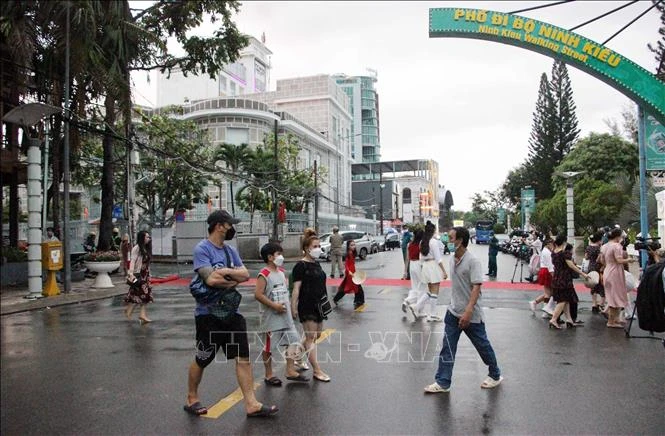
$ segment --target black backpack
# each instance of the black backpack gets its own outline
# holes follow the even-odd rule
[[[638,287],[638,292],[636,302],[638,320],[640,329],[652,332],[665,332],[665,295],[663,279],[663,271],[665,268],[665,261],[660,263],[648,266],[644,272],[642,279]]]

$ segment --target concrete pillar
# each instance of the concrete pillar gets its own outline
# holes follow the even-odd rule
[[[28,141],[29,145],[28,150],[28,170],[27,175],[28,187],[28,282],[29,294],[26,298],[40,298],[42,291],[42,264],[41,260],[42,224],[42,219],[41,208],[42,204],[41,193],[41,153],[39,147],[41,141],[37,138],[30,138]]]

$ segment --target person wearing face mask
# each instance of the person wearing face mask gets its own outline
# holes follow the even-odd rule
[[[261,256],[267,266],[260,271],[257,278],[255,293],[256,300],[265,307],[261,315],[260,331],[266,333],[265,346],[262,354],[265,370],[264,383],[269,386],[278,387],[282,385],[282,381],[273,374],[272,368],[273,352],[282,348],[286,348],[285,358],[286,362],[286,380],[305,382],[310,380],[298,372],[293,360],[299,355],[301,344],[291,314],[287,281],[283,268],[284,258],[282,254],[282,247],[277,242],[269,242],[262,247],[260,251]]]
[[[203,296],[196,299],[195,317],[196,331],[196,355],[189,368],[187,401],[183,409],[188,413],[197,416],[207,413],[207,408],[200,402],[198,387],[202,379],[204,369],[215,360],[216,353],[221,349],[229,360],[235,360],[237,381],[242,392],[247,417],[264,417],[276,414],[279,410],[277,406],[268,406],[257,401],[254,390],[252,368],[249,356],[249,348],[245,318],[236,310],[227,318],[220,319],[216,314],[215,306],[219,306],[225,295],[233,293],[236,286],[249,279],[249,274],[235,249],[224,242],[233,239],[235,232],[233,225],[240,222],[224,210],[216,210],[210,214],[207,220],[209,237],[197,243],[193,253],[193,265],[197,280],[204,282],[207,290]]]
[[[293,318],[298,318],[302,324],[305,336],[303,347],[309,354],[309,360],[313,373],[313,378],[318,381],[328,382],[332,379],[322,370],[317,360],[316,342],[323,329],[323,320],[327,318],[320,313],[318,304],[321,298],[327,296],[326,279],[326,274],[317,261],[321,253],[320,242],[319,238],[313,229],[307,228],[303,234],[302,248],[305,254],[303,258],[295,264],[293,271],[293,290],[291,302]]]

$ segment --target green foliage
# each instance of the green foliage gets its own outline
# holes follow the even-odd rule
[[[566,227],[566,207],[565,190],[559,190],[552,198],[539,201],[536,205],[536,209],[530,218],[530,222],[536,226],[540,231],[546,232],[550,229],[554,235],[565,231]]]
[[[5,246],[1,246],[1,257],[6,260],[7,263],[27,262],[28,258],[27,252],[21,250],[15,247]]]
[[[528,173],[528,167],[526,163],[522,163],[520,166],[510,171],[506,179],[501,187],[502,194],[513,207],[519,208],[520,204],[521,192],[523,188],[531,183]]]
[[[182,208],[189,208],[191,204],[202,200],[209,177],[200,171],[211,161],[206,133],[200,130],[194,122],[172,118],[166,113],[144,118],[144,123],[136,127],[138,134],[146,138],[149,147],[141,152],[141,164],[144,177],[136,183],[137,205],[143,209],[148,216],[155,217],[167,226],[176,218],[173,214],[167,216],[167,211]]]
[[[598,228],[603,226],[615,219],[618,215],[622,207],[627,200],[627,195],[615,184],[587,178],[583,178],[575,183],[574,187],[575,221],[575,226],[578,233],[591,234]]]
[[[496,222],[498,218],[498,209],[505,208],[509,203],[502,189],[498,189],[494,191],[484,191],[483,194],[475,193],[472,198],[472,211],[475,217],[475,219],[472,224],[474,224],[477,219],[488,219]]]
[[[496,234],[501,234],[505,233],[506,229],[504,225],[501,223],[495,223],[493,227],[493,232]]]
[[[634,180],[638,175],[639,162],[637,146],[617,136],[605,133],[599,134],[592,132],[586,137],[579,141],[556,169],[555,172],[574,171],[586,171],[584,177],[611,183],[618,176],[626,176]],[[560,187],[564,186],[565,182],[559,179],[555,181],[555,186]]]

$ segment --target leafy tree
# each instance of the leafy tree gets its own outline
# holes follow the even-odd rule
[[[506,208],[508,201],[500,188],[494,191],[484,191],[483,194],[475,193],[472,198],[472,211],[477,219],[488,219],[496,222],[498,218],[498,208]]]
[[[245,164],[250,156],[249,148],[249,144],[242,144],[238,146],[232,144],[222,143],[213,153],[213,159],[216,161],[220,160],[226,163],[226,168],[231,172],[225,176],[229,181],[230,185],[231,205],[232,214],[235,215],[235,208],[233,183],[238,181],[245,168]]]
[[[526,185],[530,185],[534,188],[537,198],[549,198],[551,194],[551,176],[553,167],[561,161],[556,150],[556,106],[552,91],[551,84],[548,80],[547,76],[544,72],[541,77],[535,111],[533,115],[532,128],[529,140],[529,154],[524,175],[527,183],[519,187],[520,189]]]
[[[580,132],[576,115],[576,106],[573,99],[573,92],[566,65],[565,63],[559,60],[555,60],[552,71],[551,88],[555,111],[555,138],[554,161],[558,164],[562,160],[572,147],[576,141]]]
[[[202,198],[210,176],[201,171],[209,161],[208,144],[205,132],[199,129],[195,122],[180,120],[171,117],[169,111],[143,119],[144,123],[137,126],[137,133],[146,138],[150,148],[141,155],[141,164],[146,176],[136,184],[137,206],[146,211],[148,216],[166,225],[171,225],[176,215],[167,215],[169,210],[176,211],[183,208],[189,208],[193,202],[197,202]]]
[[[525,162],[516,168],[511,170],[503,184],[501,186],[502,193],[507,202],[514,207],[519,207],[521,199],[521,190],[532,183],[529,177],[527,163]]]
[[[598,180],[610,183],[619,175],[624,175],[633,179],[637,177],[639,165],[638,150],[635,145],[628,142],[617,136],[606,134],[592,133],[580,140],[555,170],[555,172],[574,171],[586,171],[583,176],[594,180]],[[555,181],[555,186],[563,186],[564,182],[559,179]]]
[[[114,146],[126,146],[131,120],[131,90],[129,80],[131,71],[159,69],[163,72],[177,67],[185,74],[207,74],[214,79],[223,65],[235,61],[240,50],[247,45],[247,38],[239,32],[231,19],[231,13],[239,11],[240,3],[235,1],[211,0],[204,2],[183,2],[159,1],[134,15],[127,1],[103,2],[88,0],[76,2],[35,0],[28,2],[3,2],[0,19],[2,36],[2,71],[15,71],[16,81],[3,81],[3,95],[11,95],[16,106],[27,93],[38,101],[63,106],[64,51],[67,46],[72,54],[70,59],[72,91],[68,109],[74,120],[85,119],[90,106],[101,100],[104,104],[103,152],[104,166],[101,180],[102,192],[102,212],[98,247],[103,250],[110,244],[114,187]],[[51,131],[54,137],[53,182],[48,195],[53,198],[54,221],[58,227],[62,152],[62,124],[58,123]],[[221,24],[211,38],[203,38],[192,34],[191,30],[199,26],[204,19]],[[185,55],[174,55],[168,52],[167,41],[173,37],[182,45]],[[71,35],[69,45],[65,41],[67,11],[70,17]],[[76,157],[77,133],[72,128],[72,155]],[[124,132],[115,124],[118,117],[124,121]]]
[[[553,197],[538,201],[534,212],[530,217],[530,222],[541,231],[547,232],[551,230],[553,234],[558,234],[566,231],[566,206],[565,189],[556,192]]]
[[[656,8],[660,13],[661,26],[658,31],[660,38],[653,46],[650,42],[648,45],[649,50],[653,53],[656,63],[656,69],[655,74],[660,80],[665,82],[665,4],[656,0],[651,0],[656,4]]]

